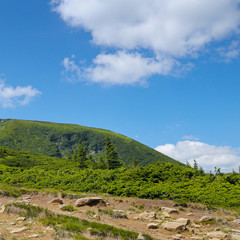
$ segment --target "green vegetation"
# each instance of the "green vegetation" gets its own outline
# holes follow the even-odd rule
[[[138,233],[117,228],[106,224],[102,224],[94,222],[90,222],[86,220],[82,220],[78,218],[70,216],[55,214],[49,210],[38,207],[28,205],[18,204],[12,204],[6,205],[6,212],[9,213],[20,214],[18,215],[30,218],[34,218],[41,222],[45,225],[54,227],[55,231],[55,235],[59,237],[65,237],[69,236],[75,239],[81,239],[83,240],[88,239],[82,235],[88,230],[92,236],[101,237],[99,238],[110,237],[125,240],[132,240],[137,239]],[[150,236],[144,235],[145,239],[154,240]]]
[[[77,211],[78,210],[71,205],[65,205],[67,206],[63,206],[61,209],[61,210],[71,212]]]
[[[240,209],[240,174],[235,172],[224,174],[217,169],[215,173],[204,174],[204,171],[196,169],[186,166],[169,163],[156,163],[144,167],[140,166],[133,167],[133,166],[128,167],[124,166],[116,169],[109,169],[79,168],[73,159],[66,159],[34,155],[27,153],[11,150],[1,147],[0,150],[0,184],[9,186],[36,189],[54,189],[58,191],[86,192],[105,193],[112,194],[118,196],[134,197],[155,199],[171,199],[178,203],[179,206],[184,206],[186,202],[190,202],[203,203],[209,207],[216,206]],[[2,191],[2,194],[20,194],[22,190],[15,191],[11,188]],[[145,206],[134,206],[141,209]]]
[[[106,136],[108,136],[116,150],[120,161],[128,165],[135,159],[135,165],[137,160],[140,165],[147,165],[154,162],[160,161],[178,163],[169,157],[158,152],[138,142],[119,134],[107,130],[92,128],[69,124],[61,124],[35,121],[15,120],[0,120],[0,146],[4,146],[14,150],[19,150],[28,151],[33,154],[37,154],[58,157],[64,157],[69,158],[76,152],[79,145],[79,139],[82,142],[88,155],[92,156],[93,159],[104,159],[105,157]]]
[[[98,209],[98,213],[101,215],[104,214],[108,215],[113,218],[127,218],[127,215],[123,212],[119,211],[115,211],[111,209]]]

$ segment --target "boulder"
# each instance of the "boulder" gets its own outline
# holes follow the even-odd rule
[[[48,202],[51,204],[63,204],[63,203],[62,199],[56,198]]]
[[[100,204],[102,205],[106,205],[106,204],[102,198],[96,197],[90,197],[86,198],[81,198],[76,200],[75,205],[77,207],[86,206],[84,205],[92,206]]]
[[[145,212],[139,214],[139,218],[153,220],[157,219],[156,218],[156,213],[154,212],[149,212],[151,213]]]
[[[182,223],[186,225],[190,224],[190,219],[182,218],[180,218],[175,221],[177,222]]]
[[[200,222],[205,222],[213,220],[214,219],[210,216],[202,216],[199,221]]]
[[[161,208],[162,212],[167,212],[169,214],[175,213],[179,213],[177,209],[173,208],[163,207]]]
[[[165,218],[170,218],[172,217],[168,214],[170,213],[168,213],[164,211],[163,210],[162,214],[164,217]]]
[[[157,229],[158,228],[158,224],[154,223],[150,223],[147,225],[148,229]]]
[[[232,221],[234,222],[232,223],[240,224],[240,219],[236,219]]]
[[[186,225],[184,223],[178,222],[167,222],[163,224],[162,225],[165,230],[172,231],[179,231],[177,230],[184,231],[186,229]]]

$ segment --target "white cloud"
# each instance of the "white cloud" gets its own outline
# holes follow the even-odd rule
[[[239,56],[240,52],[240,42],[238,41],[232,41],[230,45],[226,47],[221,47],[216,49],[217,52],[220,58],[219,59],[218,57],[219,61],[225,62],[229,62],[234,59],[235,59]]]
[[[24,87],[18,86],[15,88],[14,88],[11,86],[6,86],[4,81],[0,79],[0,105],[4,108],[11,108],[21,105],[19,106],[23,106],[29,103],[32,99],[34,97],[40,94],[41,94],[41,92],[31,86],[28,86]]]
[[[220,41],[233,35],[239,33],[240,17],[240,0],[157,0],[148,0],[144,1],[134,0],[123,0],[119,1],[115,0],[52,0],[54,10],[60,15],[63,20],[73,27],[82,28],[91,33],[92,37],[92,41],[95,45],[119,49],[116,51],[128,51],[130,55],[139,50],[150,50],[153,54],[152,62],[155,62],[158,58],[162,59],[166,58],[168,62],[170,58],[178,60],[184,57],[196,57],[205,48],[214,42]],[[144,76],[149,76],[154,73],[163,74],[151,70],[147,67],[144,74],[134,75],[132,79],[125,80],[131,84]],[[106,61],[113,66],[109,61],[115,61],[114,53],[109,55],[101,54],[94,61]],[[119,74],[119,78],[126,76],[120,69],[117,69],[115,75]],[[100,70],[97,62],[96,69],[92,69],[93,75]],[[237,52],[228,52],[230,57],[236,56]],[[171,68],[171,61],[168,67]],[[113,79],[112,84],[115,83]]]
[[[220,168],[224,172],[230,172],[234,169],[237,170],[240,163],[240,148],[234,148],[227,146],[216,146],[197,141],[180,141],[175,144],[177,145],[169,144],[161,145],[155,148],[156,150],[184,163],[187,161],[191,164],[193,164],[193,160],[195,159],[199,165],[203,167],[206,171],[212,170],[213,172],[214,167]]]
[[[165,75],[169,73],[173,68],[177,67],[177,62],[171,59],[155,60],[151,58],[146,58],[142,57],[139,53],[128,53],[123,51],[119,51],[113,54],[99,54],[93,61],[93,65],[87,68],[82,68],[75,62],[73,58],[65,58],[62,63],[64,67],[65,78],[69,81],[82,81],[86,80],[97,83],[101,83],[105,85],[125,85],[123,84],[137,85],[135,84],[144,85],[146,82],[146,78],[153,74],[160,74]]]

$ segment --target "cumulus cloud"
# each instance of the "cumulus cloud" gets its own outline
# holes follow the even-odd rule
[[[177,67],[177,62],[171,59],[155,60],[152,58],[146,58],[142,57],[139,53],[128,53],[124,51],[119,51],[113,54],[99,54],[93,61],[93,65],[87,68],[81,68],[81,66],[75,62],[74,58],[65,58],[62,63],[65,69],[64,73],[65,77],[68,81],[85,80],[97,83],[101,83],[105,85],[122,85],[126,84],[135,85],[137,84],[142,85],[146,84],[146,78],[153,74],[160,74],[165,75],[169,73],[174,67]]]
[[[26,105],[36,96],[40,94],[41,94],[41,92],[31,86],[28,86],[24,87],[18,86],[15,88],[11,86],[6,86],[5,82],[2,80],[0,80],[0,103],[1,107],[6,108],[12,108],[18,106],[22,106]]]
[[[221,168],[221,171],[226,172],[230,172],[234,169],[237,170],[240,164],[240,148],[233,148],[229,146],[216,146],[197,141],[180,141],[175,144],[177,145],[169,144],[161,145],[155,148],[156,150],[184,163],[188,162],[193,165],[193,160],[195,159],[199,165],[208,171],[211,170],[213,171],[214,167]]]
[[[214,42],[220,41],[233,35],[239,33],[240,17],[240,0],[180,0],[148,0],[139,2],[139,0],[123,0],[119,1],[107,0],[52,0],[53,8],[61,17],[64,21],[72,27],[82,28],[91,33],[92,41],[95,45],[102,46],[106,48],[113,48],[130,52],[142,50],[147,50],[153,53],[153,62],[160,58],[158,65],[161,64],[163,58],[172,58],[176,60],[187,57],[196,57],[205,48]],[[136,73],[133,78],[128,80],[130,84],[140,78],[143,78],[141,73],[139,77]],[[107,55],[104,59],[115,61],[114,55]],[[149,76],[151,75],[149,68],[145,68],[146,74],[142,74]],[[126,77],[117,69],[116,74],[120,73],[119,77]],[[102,53],[94,60],[97,61],[102,57]],[[236,52],[229,52],[229,55],[236,55]],[[162,74],[161,70],[152,73]],[[100,70],[97,63],[96,71]],[[171,61],[168,67],[171,68]]]

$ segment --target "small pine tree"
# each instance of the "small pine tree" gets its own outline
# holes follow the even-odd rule
[[[106,139],[105,152],[105,158],[108,170],[109,169],[113,169],[117,168],[121,166],[121,163],[119,159],[118,154],[115,148],[112,144],[109,137],[107,135]]]
[[[77,151],[77,160],[79,164],[80,169],[81,168],[83,168],[87,167],[87,152],[83,142],[80,139],[79,141]]]
[[[199,170],[198,169],[198,165],[196,160],[194,158],[193,162],[194,161],[193,165],[193,169]]]

